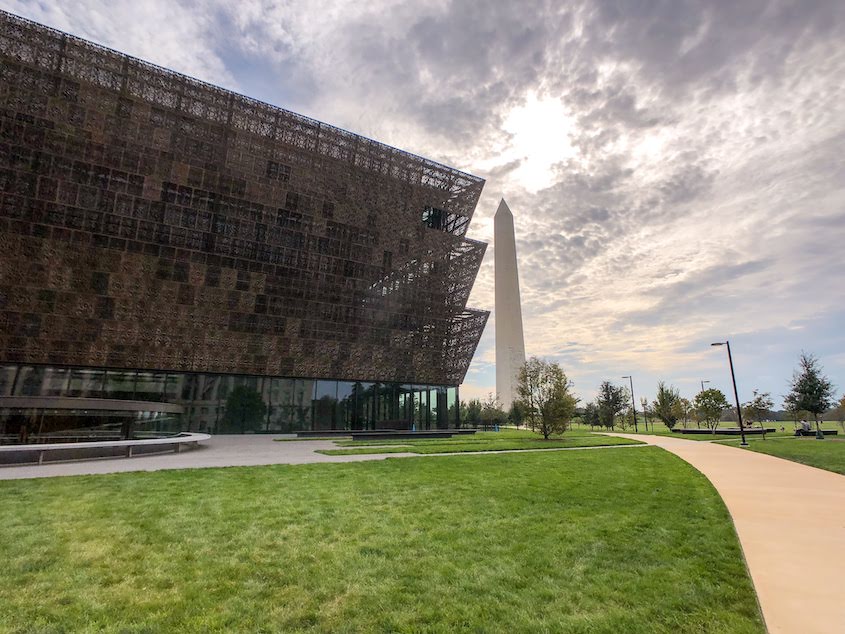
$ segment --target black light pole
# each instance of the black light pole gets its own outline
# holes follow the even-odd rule
[[[745,437],[741,411],[736,384],[733,364],[729,341],[721,342],[712,343],[711,346],[719,346],[726,345],[728,353],[730,367],[735,398],[737,413],[742,439],[741,446],[748,446],[748,444]]]
[[[701,390],[703,393],[704,389],[704,384],[706,383],[710,383],[710,381],[708,380],[701,380]]]
[[[630,380],[632,401],[632,406],[635,428],[635,432],[639,433],[638,430],[636,412],[634,394],[633,387],[632,376],[624,376],[620,378],[627,378]],[[648,431],[648,429],[645,430]]]

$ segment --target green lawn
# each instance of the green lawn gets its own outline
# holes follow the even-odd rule
[[[328,455],[352,455],[394,453],[430,454],[460,452],[476,452],[605,446],[639,444],[639,441],[635,441],[595,434],[584,431],[570,431],[560,436],[555,436],[546,441],[541,435],[525,430],[513,430],[509,429],[498,432],[479,432],[473,435],[464,435],[456,436],[448,439],[338,441],[334,443],[344,449],[319,450],[316,452]]]
[[[766,440],[756,438],[748,440],[750,450],[783,458],[807,465],[824,469],[845,475],[845,440],[838,440],[829,436],[822,440],[817,440],[813,437],[795,438],[770,438]]]
[[[765,632],[729,515],[712,486],[697,470],[657,447],[634,449],[504,454],[482,459],[461,456],[430,460],[398,459],[359,463],[188,470],[0,482],[0,562],[0,632],[388,632],[759,633]]]

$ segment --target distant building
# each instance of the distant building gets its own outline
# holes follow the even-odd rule
[[[238,432],[453,426],[458,422],[458,392],[489,313],[465,307],[487,245],[464,237],[484,183],[482,179],[334,127],[181,75],[0,11],[0,438],[98,428],[115,430],[130,419],[137,428]]]
[[[506,412],[517,397],[518,371],[525,362],[525,351],[516,252],[513,216],[506,202],[502,198],[494,217],[495,310],[496,380],[497,395]]]

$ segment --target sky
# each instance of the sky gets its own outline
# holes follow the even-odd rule
[[[526,352],[561,363],[583,403],[594,398],[599,382],[633,375],[636,396],[653,398],[659,379],[678,387],[684,396],[694,397],[703,379],[732,396],[726,350],[709,343],[730,339],[741,401],[749,400],[753,388],[770,392],[779,406],[802,350],[816,355],[841,396],[845,390],[845,288],[841,256],[845,238],[845,3],[841,0],[743,1],[627,0],[559,1],[273,0],[0,0],[1,8],[147,60],[479,175],[487,181],[467,237],[491,242],[468,305],[493,310],[493,213],[504,196],[515,217]],[[462,398],[483,397],[496,390],[493,312],[461,390]]]

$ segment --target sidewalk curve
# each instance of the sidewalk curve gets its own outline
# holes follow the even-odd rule
[[[720,493],[733,519],[759,599],[768,630],[772,634],[830,634],[845,633],[845,604],[842,593],[845,582],[845,476],[771,456],[725,445],[660,436],[633,434],[607,434],[640,440],[663,448],[685,460],[704,474]]]

